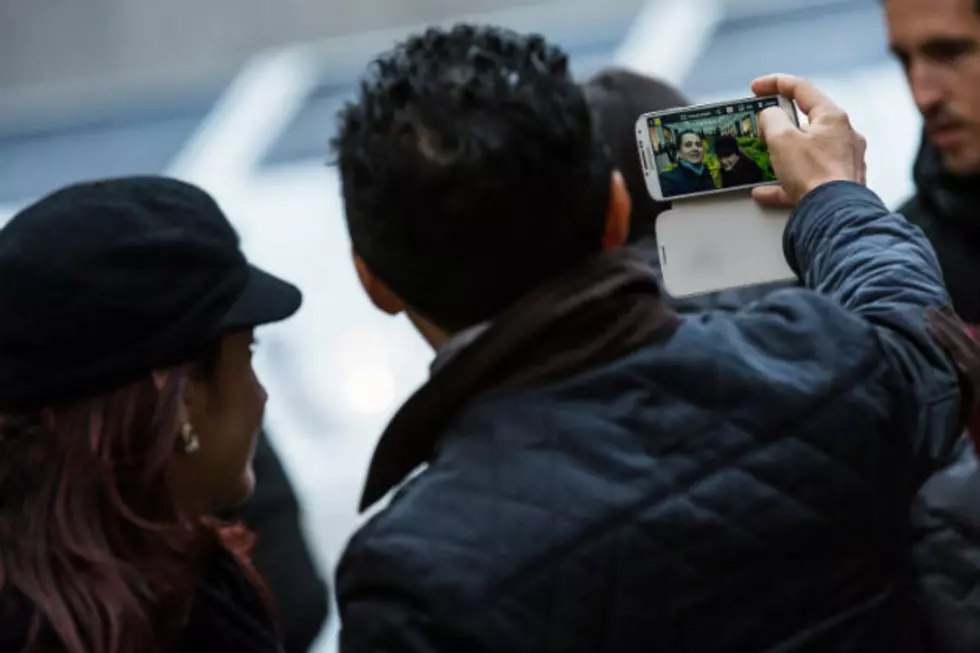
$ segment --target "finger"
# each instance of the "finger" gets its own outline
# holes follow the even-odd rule
[[[795,101],[801,111],[811,117],[814,110],[820,111],[825,107],[839,110],[831,100],[806,79],[790,75],[780,74],[775,74],[756,79],[751,86],[753,92],[757,95],[783,95]]]
[[[931,320],[949,327],[958,332],[966,332],[967,326],[951,307],[946,305],[939,307],[930,307],[927,311],[927,319]]]
[[[967,339],[966,335],[955,323],[948,315],[938,311],[930,311],[926,317],[927,326],[939,336],[948,341],[954,342],[960,339]]]
[[[926,328],[928,335],[937,343],[945,349],[950,350],[952,345],[948,341],[947,335],[943,332],[942,328],[931,321],[927,319]]]
[[[939,336],[930,332],[930,333],[948,354],[955,367],[964,373],[972,376],[977,373],[977,360],[956,346],[955,344],[947,343]]]
[[[774,73],[756,78],[752,81],[750,86],[751,90],[757,96],[785,94],[783,95],[789,95],[790,87],[798,78],[792,75]]]
[[[949,352],[959,367],[975,359],[977,344],[973,342],[966,332],[947,321],[945,316],[941,317],[927,317],[927,328],[931,336]]]
[[[956,353],[956,345],[949,339],[948,334],[944,333],[940,327],[931,324],[927,324],[927,331],[931,338],[952,356]]]
[[[752,189],[752,196],[754,200],[762,206],[775,207],[791,207],[793,204],[789,197],[780,185],[769,185],[756,187]]]
[[[966,337],[958,329],[951,325],[949,317],[938,311],[934,311],[930,310],[927,314],[926,319],[926,325],[930,333],[935,339],[948,348],[958,348],[958,341],[959,337]]]

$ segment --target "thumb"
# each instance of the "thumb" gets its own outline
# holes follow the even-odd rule
[[[790,198],[781,186],[777,185],[770,185],[766,186],[759,186],[752,189],[752,196],[754,200],[762,206],[777,207],[791,207],[793,204]]]
[[[760,135],[763,141],[770,142],[782,135],[792,133],[798,130],[784,110],[774,107],[770,107],[759,113],[758,119]]]

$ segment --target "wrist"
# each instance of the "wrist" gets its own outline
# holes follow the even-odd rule
[[[841,182],[859,184],[861,183],[847,175],[841,174],[839,175],[829,175],[811,180],[802,185],[800,199],[801,199],[816,190],[827,185]]]

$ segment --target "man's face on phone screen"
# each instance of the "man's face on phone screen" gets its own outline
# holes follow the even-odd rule
[[[693,165],[700,165],[703,161],[703,146],[698,135],[691,133],[685,133],[682,137],[679,154],[682,159]]]

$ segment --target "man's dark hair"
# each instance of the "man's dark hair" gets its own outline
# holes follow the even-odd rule
[[[587,81],[583,87],[600,132],[609,149],[613,162],[623,175],[632,200],[630,239],[631,243],[654,235],[654,223],[657,216],[670,207],[669,203],[656,202],[649,195],[640,161],[635,130],[636,121],[644,113],[671,109],[689,105],[689,101],[678,91],[659,80],[620,68],[609,68],[601,71]]]
[[[361,83],[359,97],[339,112],[339,132],[334,140],[353,248],[375,275],[416,312],[450,332],[491,319],[542,282],[579,265],[600,251],[610,195],[611,163],[596,132],[581,88],[571,78],[566,54],[537,35],[525,36],[497,28],[460,25],[449,30],[429,29],[376,58]]]
[[[702,139],[701,135],[697,132],[691,129],[686,129],[677,133],[676,141],[676,145],[679,150],[683,143],[684,137],[689,134],[694,136],[698,139],[699,143]]]
[[[713,150],[717,157],[725,157],[740,153],[740,149],[736,139],[730,135],[723,135],[715,139]]]

